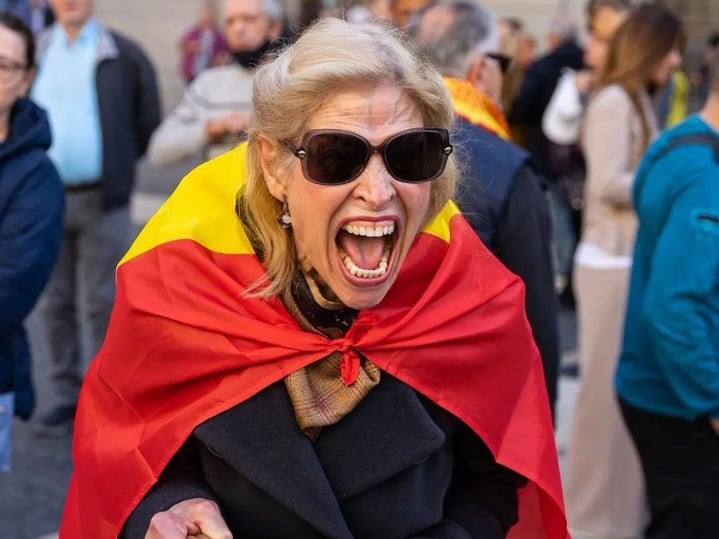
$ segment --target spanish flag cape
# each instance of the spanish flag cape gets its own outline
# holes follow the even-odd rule
[[[115,539],[129,514],[159,477],[166,464],[199,423],[241,403],[287,375],[336,351],[343,351],[349,373],[359,353],[463,420],[486,442],[498,461],[531,480],[521,494],[520,522],[512,532],[512,539],[563,539],[567,537],[557,457],[541,366],[524,313],[523,284],[492,257],[451,202],[418,236],[392,289],[377,307],[362,311],[344,338],[334,339],[303,331],[279,300],[248,299],[242,293],[265,273],[235,212],[236,193],[246,174],[246,147],[241,147],[204,164],[189,174],[141,233],[117,268],[117,297],[106,339],[86,376],[77,412],[73,445],[74,469],[60,532],[61,539]]]
[[[445,77],[444,81],[450,93],[456,114],[473,124],[484,128],[506,140],[510,140],[510,128],[503,111],[487,94],[481,91],[468,81],[451,77]]]

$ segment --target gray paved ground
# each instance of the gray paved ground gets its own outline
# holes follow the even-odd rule
[[[13,470],[8,474],[0,474],[0,536],[16,539],[36,539],[50,534],[48,539],[55,536],[62,510],[63,502],[72,469],[71,456],[71,441],[69,437],[54,439],[38,439],[33,436],[28,424],[16,421],[15,430]],[[141,193],[136,205],[136,218],[141,221],[146,213],[151,210],[157,199],[169,194],[183,174],[194,163],[189,161],[176,167],[160,170],[142,166],[137,190]],[[42,323],[36,309],[31,315],[27,322],[34,359],[34,373],[38,394],[38,413],[42,413],[53,405],[48,385],[47,368],[50,351],[43,337]],[[573,380],[564,378],[561,385],[558,421],[558,439],[561,447],[565,438],[575,387]],[[570,363],[575,360],[573,351],[576,347],[574,314],[570,311],[564,311],[561,316],[560,325],[565,362]]]

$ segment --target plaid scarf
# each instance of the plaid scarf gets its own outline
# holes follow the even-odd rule
[[[367,359],[362,358],[358,376],[354,383],[347,385],[343,381],[341,368],[342,362],[342,352],[334,352],[325,358],[290,374],[283,379],[293,405],[297,422],[304,434],[314,441],[318,436],[322,428],[336,423],[353,410],[357,405],[380,380],[380,369]],[[326,299],[321,293],[313,276],[304,274],[298,269],[293,282],[291,293],[284,294],[283,301],[288,311],[304,330],[323,334],[331,338],[337,338],[344,334],[356,317],[357,312],[339,303]]]

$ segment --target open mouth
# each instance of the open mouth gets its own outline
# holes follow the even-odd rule
[[[395,224],[392,220],[379,223],[346,223],[339,232],[336,239],[340,257],[347,271],[353,276],[360,279],[380,279],[387,274],[394,243]]]

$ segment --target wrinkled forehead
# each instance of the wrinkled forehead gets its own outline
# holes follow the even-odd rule
[[[333,127],[353,131],[360,128],[366,133],[372,133],[377,131],[390,132],[395,128],[419,127],[424,123],[421,113],[416,103],[411,99],[407,93],[391,83],[382,83],[378,85],[361,86],[332,93],[323,103],[321,107],[312,114],[307,125],[313,129]]]
[[[0,25],[0,60],[16,63],[24,63],[26,60],[26,44],[22,36],[18,33],[4,26]]]

